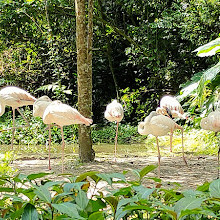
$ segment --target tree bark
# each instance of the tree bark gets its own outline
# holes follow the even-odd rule
[[[86,25],[86,15],[85,0],[75,0],[76,16],[76,35],[77,57],[77,71],[78,79],[77,77],[78,83],[78,109],[81,114],[86,117],[91,118],[92,114],[92,21],[88,20],[88,31]],[[86,162],[93,161],[95,156],[92,147],[91,128],[84,125],[79,125],[79,156],[81,161]],[[92,11],[92,10],[88,8],[88,14],[90,20]],[[90,1],[89,5],[91,4],[91,0]]]

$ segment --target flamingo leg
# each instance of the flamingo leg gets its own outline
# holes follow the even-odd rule
[[[13,123],[13,127],[11,128],[0,130],[0,132],[10,130],[21,128],[30,126],[29,122],[28,121],[24,116],[20,110],[19,108],[16,108],[21,115],[24,120],[26,121],[27,125],[21,126],[16,127],[15,124],[16,123]],[[15,121],[15,110],[14,108],[13,110],[14,114],[13,112],[14,117],[13,115]]]
[[[183,140],[183,128],[181,128],[182,136],[182,155],[185,165],[188,166],[184,153],[184,149]]]
[[[62,174],[64,171],[64,148],[65,144],[64,139],[63,127],[61,125],[61,129],[62,141]]]
[[[172,143],[173,135],[173,131],[171,131],[170,136],[170,152],[172,152]]]
[[[118,130],[119,122],[117,122],[116,129],[115,143],[114,156],[116,157],[114,159],[116,163],[117,149],[117,144],[118,134]]]
[[[12,134],[11,147],[13,151],[13,149],[14,135],[15,131],[15,109],[14,108],[12,109],[13,113],[13,123]]]
[[[29,127],[30,125],[28,121],[18,107],[17,109],[16,107],[17,110],[25,121],[26,121],[27,125],[23,126],[20,127]]]
[[[49,170],[51,170],[51,166],[50,162],[51,156],[51,125],[48,126],[49,130],[49,147],[48,145],[49,151],[49,159],[48,157],[49,163],[49,168],[48,166]]]
[[[219,144],[218,157],[218,172],[217,179],[219,179],[219,160],[220,150],[220,146]]]
[[[158,152],[158,178],[160,178],[160,161],[161,157],[160,152],[158,140],[158,137],[156,137],[156,141]]]

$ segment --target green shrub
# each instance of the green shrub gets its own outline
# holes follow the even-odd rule
[[[0,209],[1,219],[36,219],[75,219],[96,220],[113,219],[117,220],[124,219],[164,219],[175,219],[173,220],[188,219],[192,220],[201,219],[220,219],[220,180],[215,180],[210,183],[205,183],[194,190],[188,190],[183,192],[179,192],[172,189],[165,189],[161,187],[160,179],[154,178],[154,186],[145,186],[141,183],[147,174],[156,168],[154,165],[150,165],[140,170],[132,170],[136,177],[134,181],[128,181],[126,177],[127,170],[122,173],[100,173],[97,171],[86,172],[76,177],[69,174],[65,174],[65,180],[54,181],[49,178],[50,173],[42,173],[26,175],[22,174],[18,174],[12,177],[7,175],[0,175],[0,189],[1,193],[0,202]]]
[[[4,154],[0,154],[0,175],[11,174],[15,173],[17,171],[15,170],[10,166],[11,162],[15,159],[15,156],[13,151],[9,151]]]

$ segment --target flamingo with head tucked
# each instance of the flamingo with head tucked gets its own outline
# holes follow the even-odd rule
[[[15,124],[15,110],[17,110],[25,121],[26,121],[27,125],[25,126],[29,126],[29,123],[22,113],[19,108],[20,107],[28,105],[33,105],[36,100],[37,99],[26,91],[20,88],[13,86],[8,86],[0,90],[0,116],[2,116],[3,115],[5,111],[5,107],[8,106],[12,107],[13,115],[13,127],[9,129],[5,129],[5,130],[9,130],[12,129],[12,136],[11,145],[13,150],[13,145],[15,129],[17,128],[26,127],[24,126],[16,127]]]
[[[116,101],[118,100],[114,100],[109,104],[107,105],[106,110],[104,114],[105,117],[108,121],[113,122],[115,121],[117,125],[116,128],[115,144],[115,148],[114,152],[115,156],[115,160],[116,162],[117,147],[118,131],[119,122],[123,119],[124,115],[124,113],[123,108],[121,104]]]

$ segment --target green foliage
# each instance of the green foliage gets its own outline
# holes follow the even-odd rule
[[[128,101],[123,104],[128,106],[127,118],[132,125],[143,117],[142,112],[146,113],[154,109],[158,106],[159,99],[164,93],[177,94],[179,90],[179,85],[187,81],[194,73],[202,71],[215,63],[217,58],[203,60],[192,56],[190,52],[198,46],[218,37],[219,25],[219,1],[191,1],[187,0],[167,1],[132,1],[128,0],[104,1],[94,1],[93,70],[93,118],[95,123],[103,123],[103,119],[99,113],[104,111],[106,105],[111,99],[116,97],[116,89],[122,99]],[[0,5],[1,14],[0,19],[0,86],[11,85],[17,85],[33,93],[37,97],[47,94],[53,99],[59,99],[73,105],[77,104],[77,77],[75,35],[75,14],[74,1],[60,0],[43,1],[37,0],[25,0],[17,1],[1,0]]]
[[[16,129],[14,143],[21,145],[44,145],[48,139],[48,128],[39,117],[35,118],[33,117],[32,112],[28,106],[23,113],[30,123],[30,127],[26,127],[18,129]],[[114,143],[115,140],[116,124],[112,123],[108,123],[110,124],[105,126],[105,127],[97,125],[93,126],[92,133],[92,137],[93,143]],[[119,130],[118,143],[122,144],[129,143],[135,143],[140,141],[144,138],[139,135],[137,131],[137,127],[122,123],[119,126]],[[78,125],[73,125],[69,126],[64,126],[64,136],[66,144],[73,144],[78,143]],[[6,129],[12,127],[12,112],[8,110],[0,119],[1,120],[0,129]],[[61,144],[61,136],[60,129],[56,126],[51,127],[52,135],[52,144]],[[12,133],[11,130],[0,132],[0,138],[1,144],[11,144],[11,137]],[[26,125],[26,123],[19,114],[16,117],[16,125]]]
[[[182,100],[188,98],[188,103],[185,104],[188,105],[189,110],[193,114],[197,109],[198,106],[200,112],[204,111],[204,113],[206,113],[208,108],[208,112],[215,107],[216,109],[216,103],[218,102],[220,89],[219,84],[220,86],[220,74],[219,76],[220,68],[220,62],[218,62],[218,63],[207,70],[204,71],[196,74],[191,78],[191,80],[181,86],[184,88],[181,90],[179,98]],[[220,38],[218,38],[196,49],[194,52],[197,52],[197,55],[201,57],[210,56],[217,54],[220,50],[219,51],[220,45]]]
[[[97,171],[86,172],[76,177],[69,174],[65,174],[65,180],[57,181],[51,179],[48,173],[41,173],[26,175],[22,174],[18,174],[14,176],[0,175],[0,189],[1,193],[0,204],[0,212],[2,219],[81,219],[96,220],[113,219],[117,220],[122,219],[171,219],[175,220],[188,219],[217,219],[220,217],[219,212],[220,208],[219,195],[220,180],[215,180],[210,183],[206,183],[200,186],[195,190],[188,190],[181,192],[176,191],[172,189],[164,189],[157,179],[151,187],[142,184],[142,180],[147,178],[148,173],[155,169],[155,166],[151,165],[135,171],[139,179],[127,180],[126,174],[116,173],[100,173]]]
[[[116,128],[116,124],[112,123],[111,124],[101,128],[97,127],[93,128],[92,133],[92,137],[93,143],[113,143],[115,142]],[[132,126],[128,124],[119,124],[118,135],[118,142],[119,144],[134,143],[140,142],[144,138],[140,136],[137,131],[137,126]]]
[[[15,156],[13,151],[8,151],[4,154],[1,153],[0,156],[0,175],[11,174],[15,173],[17,171],[15,170],[10,166],[11,162],[15,159]]]

